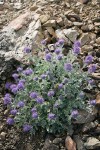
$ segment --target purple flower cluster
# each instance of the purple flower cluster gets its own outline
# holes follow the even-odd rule
[[[37,103],[42,104],[43,104],[44,100],[42,97],[37,97],[36,100]]]
[[[30,98],[34,99],[37,98],[38,95],[37,92],[31,92],[30,94]]]
[[[16,80],[18,79],[19,75],[16,73],[15,73],[11,75],[13,76],[12,77]]]
[[[33,72],[34,71],[30,68],[23,71],[24,76],[25,75],[28,76],[32,74]]]
[[[88,57],[87,55],[84,61],[87,65],[88,64],[92,63],[93,59],[93,56],[92,55],[88,55]]]
[[[29,132],[32,128],[32,126],[27,124],[23,125],[23,131],[25,132]]]
[[[90,104],[94,106],[96,105],[96,100],[94,99],[95,100],[90,100]]]
[[[16,109],[12,109],[10,112],[10,114],[14,115],[14,117],[17,113],[17,110]]]
[[[96,70],[97,69],[97,65],[95,64],[91,64],[88,69],[88,73],[94,73]]]
[[[17,73],[18,71],[19,73],[23,71],[23,68],[22,67],[18,67],[17,69]]]
[[[71,117],[75,119],[76,119],[76,118],[78,115],[79,114],[77,110],[73,110],[71,113]]]
[[[4,105],[12,104],[11,103],[11,95],[9,94],[5,94],[4,101]]]
[[[70,63],[65,63],[64,65],[64,69],[69,72],[72,71],[72,64]]]
[[[80,41],[76,41],[74,42],[73,53],[76,54],[80,54],[80,48],[81,44]]]
[[[34,77],[33,79],[34,81],[38,81],[38,77]]]
[[[37,119],[38,117],[38,113],[37,112],[33,112],[32,114],[32,118]]]
[[[63,88],[63,84],[61,82],[58,86],[58,89],[62,89]]]
[[[9,89],[12,83],[8,82],[5,84],[5,89]]]
[[[7,122],[8,125],[13,125],[14,123],[14,119],[12,118],[8,118],[6,122]]]
[[[46,45],[47,44],[47,40],[45,39],[41,41],[42,46],[43,45]]]
[[[12,84],[10,87],[11,91],[13,94],[17,94],[18,90],[18,88],[16,84]]]
[[[20,80],[17,86],[18,90],[23,90],[25,87],[23,82],[21,81]]]
[[[31,52],[31,48],[29,47],[25,47],[24,50],[25,53],[30,53]]]
[[[42,79],[46,79],[47,75],[46,74],[42,74],[41,77]]]
[[[59,39],[55,44],[55,46],[59,46],[57,47],[62,46],[64,45],[64,39]]]
[[[51,89],[48,93],[48,97],[50,97],[54,96],[55,92],[52,90]]]
[[[57,60],[62,60],[63,56],[64,55],[60,54],[57,56]]]
[[[82,90],[79,95],[79,97],[83,99],[85,94],[84,93]]]
[[[45,57],[46,61],[49,61],[50,62],[52,58],[52,56],[49,52],[48,55],[47,53]]]
[[[61,51],[60,49],[56,49],[55,52],[58,56],[59,55]]]
[[[48,115],[48,119],[53,120],[56,118],[56,115],[52,113],[49,113]]]
[[[17,105],[18,108],[24,107],[25,103],[23,101],[19,101]]]

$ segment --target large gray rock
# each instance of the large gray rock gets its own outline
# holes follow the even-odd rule
[[[91,150],[98,149],[100,148],[100,141],[97,139],[93,137],[89,137],[86,142],[85,145],[86,148],[90,150],[93,149]]]

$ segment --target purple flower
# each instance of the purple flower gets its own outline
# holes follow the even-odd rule
[[[48,92],[48,96],[50,97],[54,96],[55,92],[52,90]]]
[[[13,125],[14,123],[14,119],[12,118],[8,118],[6,122],[7,122],[8,125]]]
[[[42,104],[43,104],[44,100],[42,97],[38,97],[36,100],[37,103]]]
[[[24,88],[24,83],[23,82],[19,82],[17,86],[17,87],[19,90],[23,90]]]
[[[4,105],[11,104],[11,95],[10,94],[6,94],[4,98]]]
[[[46,74],[42,74],[41,77],[42,79],[46,79],[47,75]]]
[[[65,70],[70,72],[72,69],[72,64],[70,63],[66,63],[65,62],[64,67]]]
[[[22,67],[18,67],[17,70],[17,72],[22,72],[23,68]]]
[[[81,47],[81,42],[79,41],[75,41],[74,44],[75,47]]]
[[[8,81],[5,85],[5,89],[9,89],[11,85],[10,81],[9,83]]]
[[[59,39],[58,41],[59,45],[63,45],[64,43],[64,39]]]
[[[19,79],[19,83],[23,83],[24,84],[25,83],[25,79],[21,79],[20,81]]]
[[[63,84],[62,83],[58,85],[58,88],[61,89],[63,88]]]
[[[17,110],[16,109],[12,109],[10,112],[10,114],[14,115],[14,117],[17,113]]]
[[[19,101],[17,105],[19,108],[21,107],[25,107],[23,106],[25,105],[23,101]]]
[[[28,76],[29,74],[30,76],[33,72],[34,71],[30,68],[25,70],[24,69],[23,73]]]
[[[73,110],[71,114],[71,117],[75,119],[78,115],[79,114],[77,110]]]
[[[38,95],[37,92],[31,92],[30,94],[30,98],[34,99],[37,98]]]
[[[49,113],[48,115],[48,119],[53,120],[56,118],[56,115],[52,113]]]
[[[90,100],[90,104],[94,106],[96,105],[96,100],[94,99],[95,100]]]
[[[39,113],[35,112],[33,113],[32,114],[32,118],[37,119],[38,118],[38,114]]]
[[[12,84],[10,87],[11,91],[14,87],[15,88],[18,86],[16,84]]]
[[[32,128],[32,126],[27,124],[23,125],[23,131],[25,132],[29,132]]]
[[[33,79],[34,81],[38,81],[38,77],[34,77]]]
[[[75,54],[79,54],[80,52],[80,48],[81,44],[80,41],[76,41],[74,42],[73,53]]]
[[[15,80],[18,79],[19,75],[15,73],[13,74],[12,75],[12,76]]]
[[[46,45],[47,41],[46,39],[42,40],[41,43],[42,45]]]
[[[31,110],[32,113],[35,113],[37,111],[36,107],[33,107]]]
[[[84,94],[85,95],[83,91],[81,91],[79,95],[80,98],[84,98]]]
[[[57,55],[62,51],[60,49],[56,49],[55,52]]]
[[[96,71],[97,67],[97,65],[95,64],[91,64],[88,69],[89,74],[90,73],[94,73]]]
[[[24,50],[25,53],[30,53],[31,52],[31,48],[29,47],[25,47]]]
[[[52,56],[49,52],[48,54],[46,54],[45,58],[47,59],[45,60],[50,62],[52,58]]]
[[[92,55],[88,55],[88,57],[87,55],[84,61],[87,65],[88,64],[92,62],[93,60],[93,56]]]
[[[63,56],[62,54],[60,55],[58,55],[57,58],[58,60],[62,60]]]
[[[94,85],[95,81],[94,83],[94,80],[90,80],[87,82],[91,85]]]
[[[14,88],[12,88],[11,91],[13,94],[17,94],[18,90],[18,88],[16,87]]]

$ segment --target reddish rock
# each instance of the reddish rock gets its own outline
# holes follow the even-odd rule
[[[12,28],[16,31],[22,28],[23,26],[28,24],[28,23],[31,19],[30,15],[31,16],[30,12],[26,12],[25,14],[22,14],[11,22],[8,26],[11,28]]]
[[[70,136],[67,136],[65,140],[65,146],[67,150],[76,150],[76,144],[72,139]]]

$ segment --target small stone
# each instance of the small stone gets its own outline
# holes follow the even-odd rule
[[[48,15],[41,15],[40,18],[41,23],[43,24],[49,20],[50,16]]]
[[[80,3],[86,4],[90,1],[88,0],[79,0],[82,2]]]
[[[8,109],[4,111],[4,115],[6,115],[10,112],[9,111]]]
[[[55,138],[53,141],[54,144],[59,144],[62,140],[62,138]]]
[[[67,44],[68,42],[68,40],[65,36],[62,30],[61,29],[57,29],[55,32],[58,39],[64,39]]]
[[[100,37],[96,39],[96,43],[100,45]]]
[[[56,27],[56,21],[54,20],[48,20],[47,22],[42,25],[45,27]]]
[[[84,45],[81,50],[83,51],[81,52],[89,52],[93,50],[93,46],[89,45]]]
[[[57,24],[60,24],[58,25],[63,26],[63,19],[61,17],[57,19]]]
[[[34,26],[34,30],[41,30],[41,24],[40,20],[37,20],[37,21]]]
[[[100,92],[98,95],[97,93],[96,100],[96,104],[99,105],[100,105]]]
[[[83,33],[80,39],[81,44],[83,45],[87,44],[90,40],[90,38],[89,33]]]
[[[76,150],[76,144],[72,139],[70,136],[67,136],[65,140],[65,146],[67,149],[68,150]]]
[[[83,25],[81,28],[82,31],[87,32],[89,31],[89,29],[88,25]]]
[[[15,3],[14,6],[15,9],[20,10],[22,7],[22,3]]]
[[[69,37],[67,38],[73,42],[76,40],[79,34],[77,31],[78,30],[68,29],[63,29],[63,33],[64,33],[66,37]]]
[[[84,143],[85,147],[90,150],[92,149],[93,150],[99,148],[100,148],[100,141],[97,139],[93,137],[89,137],[89,139],[88,137],[86,143]]]
[[[34,5],[30,7],[30,11],[34,11],[38,9],[38,5],[37,7],[36,2]]]
[[[81,22],[73,22],[74,25],[80,27],[84,24]]]
[[[1,132],[0,137],[3,141],[4,140],[6,136],[7,133],[3,132]]]
[[[79,135],[74,135],[74,138],[73,136],[75,143],[76,141],[77,149],[78,150],[85,150],[83,142]]]

